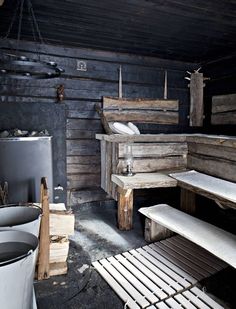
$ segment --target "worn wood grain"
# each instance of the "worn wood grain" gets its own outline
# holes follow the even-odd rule
[[[121,188],[125,190],[132,189],[154,188],[161,187],[174,187],[177,185],[177,181],[169,176],[162,173],[138,173],[133,176],[127,177],[128,176],[117,175],[113,174],[111,180],[115,183]]]
[[[118,191],[118,226],[120,230],[128,230],[132,229],[132,221],[133,213],[133,190],[131,189],[126,190],[119,188]]]
[[[121,122],[129,122],[129,121],[137,123],[149,123],[168,124],[178,124],[179,118],[178,113],[176,112],[172,112],[168,111],[164,112],[160,111],[136,111],[123,110],[121,111],[104,111],[103,113],[105,117],[108,122],[116,121]]]
[[[203,90],[204,86],[203,79],[203,73],[196,72],[191,74],[191,78],[189,86],[190,88],[190,126],[203,126],[203,115],[204,111],[203,98]]]
[[[121,98],[103,97],[103,109],[106,110],[112,109],[117,110],[123,110],[121,109],[127,110],[132,109],[137,110],[135,109],[142,110],[151,110],[178,111],[179,104],[178,100],[174,100],[154,99],[138,99],[140,98],[135,99]]]
[[[133,157],[138,158],[138,157],[143,158],[141,157],[150,158],[157,158],[169,156],[182,156],[187,155],[187,144],[185,143],[158,143],[152,142],[154,143],[136,143],[132,144],[132,151]],[[119,156],[120,158],[124,157],[124,150],[125,144],[119,144]]]
[[[230,94],[226,95],[212,96],[212,114],[215,114],[224,112],[235,111],[236,109],[236,94]]]
[[[169,169],[179,169],[183,168],[183,170],[186,166],[187,158],[182,156],[172,156],[174,157],[169,156],[171,157],[159,158],[146,158],[134,159],[133,164],[133,172],[137,173],[148,172],[155,172],[160,170]],[[123,172],[126,168],[124,160],[119,160],[118,169],[119,172]]]
[[[214,125],[235,125],[236,123],[236,111],[232,111],[232,109],[230,112],[226,112],[214,114],[212,114],[211,119],[211,123]]]
[[[187,161],[187,165],[189,169],[193,169],[198,170],[207,174],[225,179],[227,180],[236,182],[236,165],[235,163],[233,164],[227,160],[216,158],[209,156],[209,157],[193,154],[189,155],[188,156]]]
[[[50,275],[49,270],[49,251],[50,241],[49,234],[50,236],[49,217],[49,196],[47,184],[47,180],[44,176],[41,180],[41,185],[40,189],[41,193],[41,199],[42,215],[40,227],[39,246],[38,263],[37,276],[38,280],[48,279]]]

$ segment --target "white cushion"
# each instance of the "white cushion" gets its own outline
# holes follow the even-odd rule
[[[111,123],[110,121],[109,125],[112,131],[115,133],[126,135],[133,135],[136,133],[126,125],[122,123],[117,122]]]
[[[132,130],[133,130],[135,134],[140,135],[140,132],[137,126],[132,123],[133,122],[128,122],[128,127]]]

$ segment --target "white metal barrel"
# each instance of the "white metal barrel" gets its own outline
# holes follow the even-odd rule
[[[39,207],[35,207],[29,206],[27,204],[23,205],[4,205],[0,207],[0,231],[2,230],[11,229],[23,231],[31,233],[38,237],[39,233],[40,224],[41,216],[41,210]]]
[[[38,238],[32,234],[27,232],[11,230],[3,231],[0,231],[0,307],[8,309],[31,309],[33,301],[33,281],[34,277],[38,246]]]

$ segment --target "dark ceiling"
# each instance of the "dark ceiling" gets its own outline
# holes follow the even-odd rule
[[[200,62],[215,59],[234,54],[236,49],[236,1],[230,0],[122,0],[31,0],[43,37],[50,43],[68,46],[76,46],[132,53],[179,60]],[[5,33],[14,11],[17,0],[6,0],[0,8],[0,30],[1,36]],[[26,19],[23,23],[23,38],[33,40],[29,22]],[[17,30],[14,26],[10,37],[14,37]]]

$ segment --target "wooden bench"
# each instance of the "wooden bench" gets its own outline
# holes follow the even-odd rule
[[[217,194],[220,188],[228,188],[228,185],[236,183],[236,138],[228,136],[218,136],[199,134],[167,134],[147,135],[143,134],[134,136],[116,135],[99,135],[95,136],[101,141],[101,186],[106,192],[116,200],[123,196],[120,194],[125,187],[124,182],[130,185],[134,181],[134,186],[126,189],[140,189],[139,185],[135,183],[135,179],[121,176],[124,166],[124,144],[128,142],[133,144],[134,167],[133,171],[139,175],[140,182],[145,186],[146,173],[162,173],[163,169],[175,170],[177,169],[184,170],[189,169],[197,170],[200,174],[205,174],[204,183],[209,185],[209,177],[215,181],[211,184],[216,190],[212,192],[205,188],[201,188],[197,187],[193,184],[189,185],[189,176],[185,176],[188,178],[188,183],[184,182],[182,178],[176,179],[181,190],[181,210],[193,215],[195,211],[195,195],[198,194],[204,195],[212,199],[222,206],[226,206],[235,208],[235,201],[223,196]],[[131,194],[129,202],[132,203]],[[220,178],[217,182],[215,177]]]
[[[202,221],[170,206],[165,204],[162,204],[149,207],[139,209],[139,211],[151,220],[181,235],[207,250],[227,263],[235,268],[236,268],[236,236],[217,227],[208,223]]]
[[[190,200],[190,197],[182,199],[181,209],[188,213],[190,212],[195,213],[195,194],[196,193],[211,199],[215,201],[219,205],[223,207],[227,206],[232,208],[236,208],[236,183],[231,182],[195,171],[196,170],[187,171],[185,172],[168,174],[172,177],[177,181],[177,185],[187,191],[184,195],[189,195],[189,191],[194,193],[194,194],[191,194],[191,202],[190,202],[191,206],[186,205]]]
[[[113,174],[111,179],[118,187],[118,226],[120,230],[129,230],[132,228],[133,208],[133,190],[136,189],[157,188],[166,187],[174,187],[177,185],[177,181],[173,178],[165,174],[161,173],[138,173],[131,177]]]

